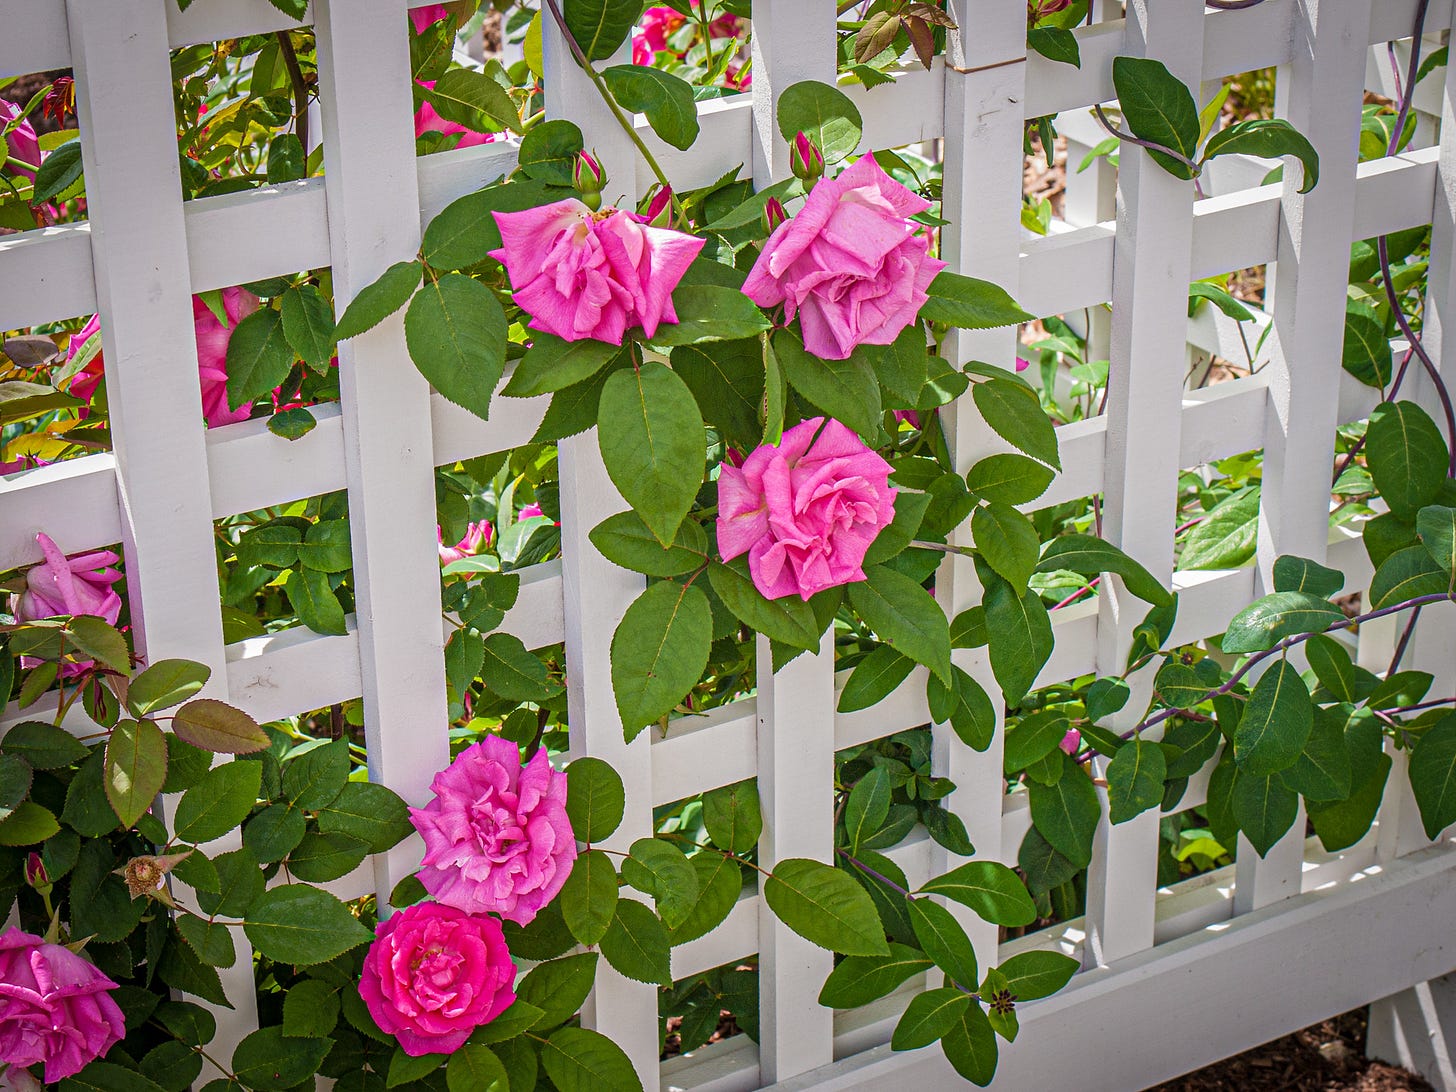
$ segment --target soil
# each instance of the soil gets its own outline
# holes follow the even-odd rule
[[[1365,1057],[1368,1009],[1358,1009],[1157,1086],[1146,1092],[1433,1092],[1432,1086],[1417,1074]]]

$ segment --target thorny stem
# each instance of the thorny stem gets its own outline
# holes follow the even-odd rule
[[[685,210],[662,168],[637,132],[630,118],[626,116],[573,36],[562,15],[558,0],[543,0],[543,4],[550,13],[570,51],[589,78],[622,129],[630,139],[649,166],[659,183],[672,193],[671,202],[679,224],[686,225],[687,219]]]

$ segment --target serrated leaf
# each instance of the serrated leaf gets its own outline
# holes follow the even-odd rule
[[[708,660],[712,636],[712,617],[707,598],[700,589],[667,581],[650,586],[627,610],[613,637],[611,647],[612,681],[619,713],[627,739],[633,738],[641,729],[670,713],[700,678]]]
[[[837,163],[856,150],[862,137],[863,123],[860,113],[848,96],[835,87],[814,80],[804,80],[791,85],[782,92],[778,102],[777,121],[779,131],[785,140],[792,142],[798,132],[804,132],[823,153],[827,164]]]
[[[164,659],[156,662],[131,679],[127,690],[126,705],[135,716],[141,717],[179,703],[199,691],[211,676],[211,670],[204,665],[182,659]]]
[[[608,473],[619,490],[664,545],[671,544],[699,489],[705,465],[706,445],[703,421],[695,400],[683,380],[661,363],[649,361],[638,370],[621,370],[610,375],[602,392],[599,413],[599,444]]]
[[[166,777],[167,759],[166,739],[154,721],[124,719],[113,729],[107,744],[104,777],[106,795],[123,827],[132,827],[149,808],[160,792]]]
[[[1018,381],[999,377],[972,385],[972,396],[978,410],[994,431],[1014,447],[1057,470],[1061,469],[1055,429],[1042,408],[1036,395]]]
[[[949,626],[944,612],[915,580],[887,566],[880,565],[866,568],[866,581],[849,584],[849,599],[855,610],[885,643],[927,667],[945,682],[951,684]]]
[[[233,761],[209,771],[199,783],[186,791],[177,805],[174,817],[174,833],[179,840],[197,844],[219,838],[242,823],[251,810],[261,790],[262,763]]]
[[[195,699],[182,706],[173,717],[172,730],[178,738],[198,748],[216,753],[239,754],[251,753],[268,748],[271,738],[248,714],[216,699]]]
[[[618,883],[616,870],[610,858],[598,850],[589,850],[578,856],[559,896],[564,919],[573,936],[583,945],[594,945],[599,942],[615,918],[618,898]]]
[[[613,66],[602,71],[601,75],[614,98],[625,109],[644,114],[655,133],[671,146],[685,151],[691,148],[699,134],[699,123],[693,86],[681,78],[661,69],[633,64]]]
[[[405,321],[407,348],[416,367],[442,396],[485,420],[488,416],[491,398],[505,368],[507,319],[497,298],[484,284],[461,273],[450,273],[422,287],[410,302]]]
[[[541,1048],[540,1060],[552,1082],[560,1092],[602,1092],[607,1089],[624,1092],[642,1092],[642,1084],[625,1053],[612,1041],[599,1033],[578,1027],[564,1027],[553,1033]]]
[[[615,918],[600,942],[601,953],[618,972],[635,981],[667,986],[671,984],[670,959],[670,943],[665,925],[651,909],[633,899],[619,899]]]
[[[578,840],[589,843],[602,841],[613,833],[622,821],[625,805],[625,791],[621,778],[609,764],[592,756],[575,759],[566,769],[568,791],[566,809]]]
[[[939,273],[927,288],[928,300],[921,308],[920,317],[926,320],[966,329],[988,329],[1015,325],[1035,319],[1023,311],[1003,288],[991,282],[954,273],[947,270]]]
[[[714,844],[732,853],[747,854],[756,846],[763,828],[763,822],[756,780],[748,780],[711,790],[703,796],[703,823]]]
[[[335,896],[309,885],[294,883],[271,888],[256,898],[248,908],[244,929],[254,948],[270,958],[282,963],[310,966],[325,962],[372,939],[372,935]]]

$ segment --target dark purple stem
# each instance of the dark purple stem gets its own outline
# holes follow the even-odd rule
[[[836,849],[837,853],[849,863],[856,867],[872,878],[880,882],[908,899],[913,898],[912,893],[902,886],[862,862],[843,849]]]
[[[1187,166],[1195,177],[1199,172],[1199,165],[1180,152],[1159,143],[1142,139],[1130,133],[1124,132],[1115,127],[1107,117],[1100,104],[1094,104],[1094,112],[1099,122],[1107,132],[1121,140],[1148,150],[1159,152]]]
[[[1386,673],[1386,679],[1396,672],[1403,658],[1417,622],[1421,613],[1421,607],[1416,607],[1411,614],[1399,640]]]

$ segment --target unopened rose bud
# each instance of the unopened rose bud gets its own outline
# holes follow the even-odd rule
[[[51,886],[51,881],[46,868],[40,854],[32,852],[28,855],[25,865],[25,879],[29,885],[39,891],[48,891]]]
[[[824,174],[825,162],[823,152],[804,132],[799,131],[790,145],[790,165],[793,175],[802,180],[812,182]]]
[[[763,223],[768,234],[771,234],[788,219],[788,215],[782,203],[776,198],[769,198],[764,207],[763,214]]]
[[[644,208],[640,210],[639,219],[650,226],[664,228],[670,226],[673,192],[670,186],[658,186],[651,192]]]
[[[583,150],[577,153],[573,163],[573,184],[585,203],[594,210],[600,207],[600,195],[606,184],[607,178],[603,167],[595,156]]]

